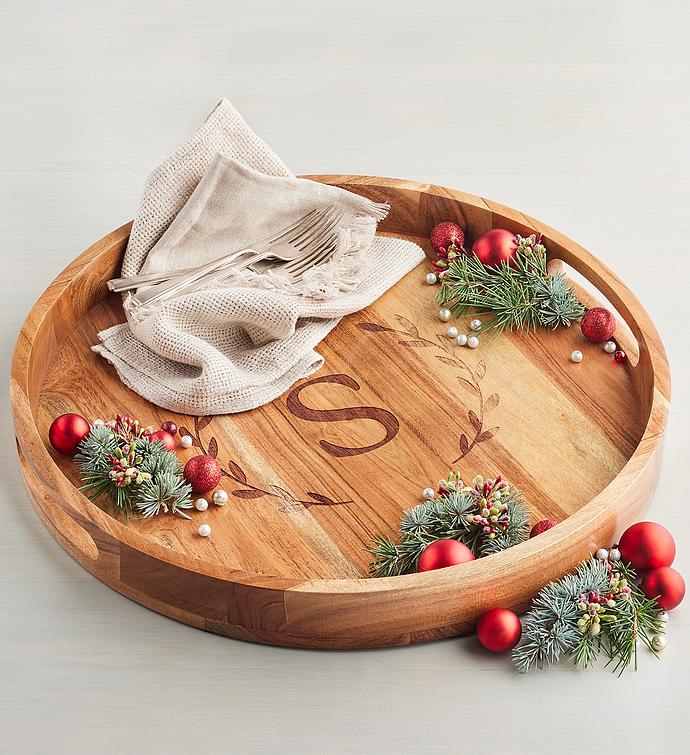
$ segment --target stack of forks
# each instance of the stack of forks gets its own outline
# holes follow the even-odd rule
[[[302,280],[307,271],[328,261],[338,248],[339,238],[338,228],[346,213],[329,204],[326,208],[313,210],[288,227],[281,230],[269,238],[255,243],[251,247],[238,250],[197,268],[119,278],[108,281],[108,288],[116,293],[137,289],[130,302],[133,307],[162,304],[170,299],[218,284],[241,270],[248,269],[258,273],[264,273],[270,270],[278,272],[290,283],[297,284]]]

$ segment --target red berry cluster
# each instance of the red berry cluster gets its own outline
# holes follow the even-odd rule
[[[436,272],[441,276],[448,267],[451,261],[463,252],[463,246],[465,238],[464,231],[457,223],[450,221],[444,221],[435,226],[430,235],[430,240],[433,248],[438,256],[435,264]]]

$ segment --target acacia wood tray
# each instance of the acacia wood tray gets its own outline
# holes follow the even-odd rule
[[[82,566],[122,594],[171,618],[229,637],[288,646],[346,648],[400,645],[465,633],[483,610],[500,605],[520,610],[549,579],[560,577],[597,547],[609,544],[645,508],[657,480],[670,393],[669,367],[655,326],[634,296],[616,276],[583,248],[533,218],[479,197],[429,184],[374,177],[330,175],[309,177],[392,204],[380,233],[413,239],[431,253],[426,237],[436,222],[453,218],[466,228],[469,241],[492,227],[544,234],[551,266],[564,263],[583,275],[619,312],[620,343],[631,356],[627,365],[615,365],[599,346],[584,342],[578,327],[551,332],[506,334],[471,351],[444,337],[446,325],[438,321],[433,289],[423,282],[430,263],[420,266],[366,310],[347,317],[318,348],[327,360],[323,369],[269,405],[244,414],[212,417],[179,416],[149,404],[120,383],[113,369],[90,350],[100,330],[124,319],[118,296],[108,294],[106,283],[119,269],[131,225],[125,225],[94,244],[61,273],[33,307],[19,335],[12,365],[12,402],[21,469],[33,504],[49,531]],[[194,523],[171,516],[120,522],[79,493],[73,461],[52,452],[46,433],[55,415],[74,410],[90,419],[127,413],[153,425],[170,418],[193,435],[196,448],[179,451],[182,460],[201,452],[216,455],[225,472],[221,485],[230,495],[229,505],[193,513]],[[403,512],[420,501],[420,490],[447,474],[449,468],[459,469],[465,477],[502,475],[524,491],[534,519],[559,519],[559,526],[510,550],[463,565],[432,572],[376,580],[367,578],[368,546],[375,531],[394,537]],[[213,534],[204,540],[195,533],[199,522],[211,523]],[[576,366],[567,357],[576,348],[584,351],[585,360]],[[588,306],[595,301],[581,290]]]

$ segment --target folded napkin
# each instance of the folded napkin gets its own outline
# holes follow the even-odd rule
[[[341,189],[294,177],[272,151],[254,133],[228,101],[223,99],[196,133],[149,176],[123,261],[122,276],[195,267],[271,235],[315,208],[334,204],[346,214],[338,229],[339,246],[331,260],[311,270],[298,285],[289,282],[277,272],[242,272],[210,288],[176,297],[157,306],[132,307],[129,295],[124,299],[128,321],[99,333],[100,345],[92,347],[116,367],[122,382],[151,402],[182,414],[205,415],[240,412],[268,403],[323,365],[323,358],[313,350],[342,317],[369,305],[425,257],[420,247],[407,241],[375,237],[376,223],[385,216],[386,207]]]

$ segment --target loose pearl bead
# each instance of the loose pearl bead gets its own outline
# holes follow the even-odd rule
[[[476,331],[480,330],[482,324],[480,319],[474,319],[469,323],[469,327],[472,331]]]
[[[479,339],[475,336],[470,336],[467,340],[467,346],[472,349],[478,348],[479,344]]]
[[[207,524],[203,524],[199,526],[198,530],[198,534],[203,537],[208,537],[211,533],[211,526]]]
[[[613,561],[617,561],[620,560],[621,556],[620,550],[616,548],[613,548],[609,550],[609,559]]]
[[[212,500],[215,505],[221,506],[226,504],[228,500],[228,493],[224,490],[220,489],[215,491],[212,495]]]
[[[203,498],[195,501],[194,505],[197,511],[203,511],[207,510],[208,506],[208,502],[204,499]]]
[[[430,272],[426,275],[425,280],[428,285],[435,285],[438,279],[436,274],[432,272]]]
[[[663,650],[666,646],[667,642],[665,635],[654,635],[651,640],[651,645],[653,650],[658,652]]]
[[[453,326],[450,326],[447,331],[448,336],[451,338],[456,338],[458,335],[458,331],[457,327]]]
[[[657,614],[657,618],[661,623],[666,624],[669,620],[670,617],[667,611],[661,611]]]
[[[433,488],[429,487],[423,489],[422,494],[423,498],[427,500],[432,500],[435,496],[435,492]]]
[[[604,345],[604,351],[607,353],[612,354],[617,350],[617,346],[615,342],[613,341],[607,341]]]
[[[595,555],[598,560],[605,560],[609,557],[609,553],[607,549],[603,548],[597,550]]]
[[[461,346],[465,346],[466,344],[467,346],[468,338],[466,334],[459,334],[457,337],[457,343]]]
[[[98,418],[93,420],[92,425],[92,426],[96,427],[97,426],[101,426],[105,425],[105,423],[103,419]]]
[[[583,356],[582,352],[578,350],[573,350],[575,351],[571,352],[570,357],[571,362],[575,363],[579,363],[583,361]]]
[[[193,441],[192,437],[188,435],[185,435],[180,438],[180,445],[184,448],[189,448],[193,445]]]
[[[438,313],[438,317],[441,321],[445,322],[449,321],[452,315],[450,309],[446,308],[441,308]]]

